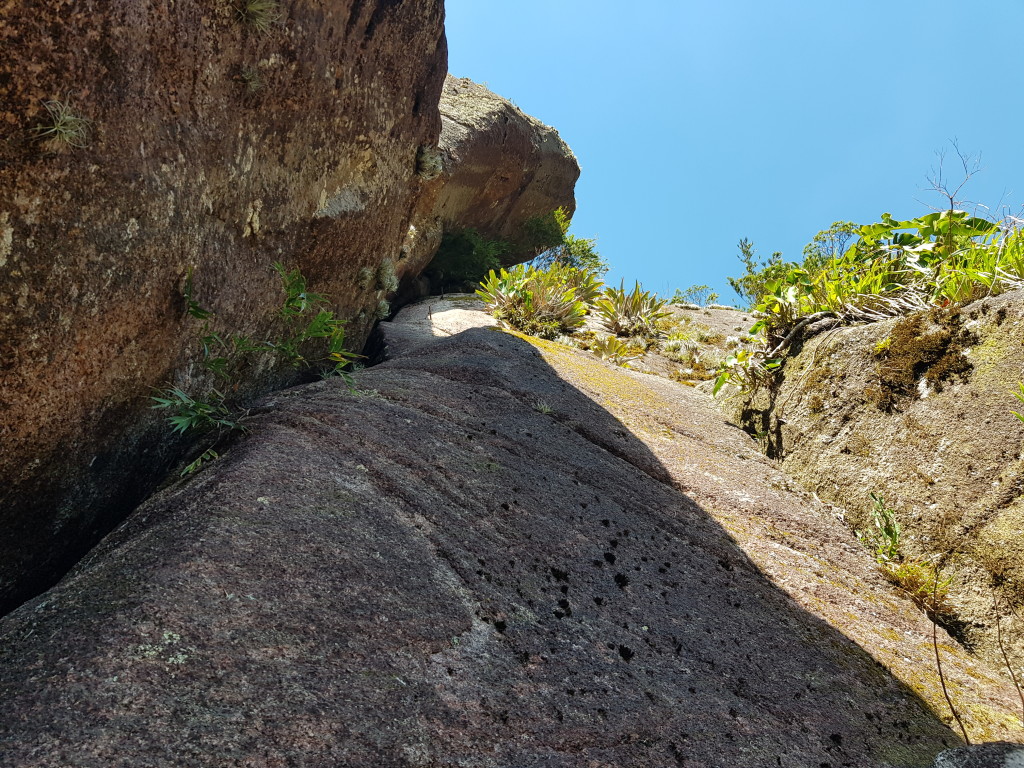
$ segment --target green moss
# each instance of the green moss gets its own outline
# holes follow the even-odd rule
[[[832,369],[826,365],[821,367],[816,367],[807,373],[803,380],[804,386],[809,390],[813,390],[822,389],[826,387],[833,375]]]
[[[897,321],[886,340],[875,345],[873,354],[876,359],[875,383],[865,389],[865,396],[881,410],[891,412],[898,410],[901,403],[919,396],[918,383],[923,378],[935,391],[941,391],[945,383],[958,379],[965,382],[969,377],[974,365],[963,352],[978,343],[977,336],[964,328],[963,318],[958,308],[947,310],[937,309],[925,314],[917,314]]]

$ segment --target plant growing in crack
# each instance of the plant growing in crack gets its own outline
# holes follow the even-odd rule
[[[152,408],[164,411],[174,434],[212,434],[196,459],[186,466],[182,474],[190,474],[220,455],[216,449],[232,432],[245,431],[244,420],[248,412],[225,394],[225,390],[234,392],[239,389],[238,372],[247,359],[255,355],[272,355],[280,362],[298,369],[317,370],[324,376],[339,375],[352,384],[344,368],[359,356],[345,349],[344,323],[329,309],[326,297],[309,289],[305,278],[298,269],[288,269],[276,262],[272,267],[281,279],[285,297],[277,314],[284,327],[283,334],[258,342],[243,334],[218,332],[210,326],[216,314],[202,305],[195,296],[193,268],[186,271],[182,287],[186,315],[202,323],[199,338],[199,362],[202,368],[224,383],[224,388],[211,387],[201,394],[189,393],[179,386],[167,386],[152,396]],[[322,342],[316,353],[314,342]]]
[[[45,149],[54,154],[64,153],[72,149],[84,148],[89,141],[91,130],[90,122],[76,113],[67,101],[50,100],[43,103],[49,118],[34,129],[37,139],[41,141]]]
[[[234,6],[237,18],[259,34],[266,34],[282,19],[283,15],[278,0],[241,0]]]
[[[950,579],[940,577],[938,569],[929,561],[905,556],[901,549],[901,527],[897,521],[895,511],[887,506],[882,496],[871,493],[872,507],[871,514],[872,528],[856,532],[858,539],[872,550],[877,564],[884,577],[898,587],[919,607],[935,618],[950,615],[949,593]]]

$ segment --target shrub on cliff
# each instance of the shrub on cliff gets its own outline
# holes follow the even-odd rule
[[[605,328],[618,336],[653,338],[658,335],[658,321],[670,316],[670,312],[665,310],[666,301],[647,291],[643,291],[638,282],[630,293],[625,291],[623,282],[619,288],[610,287],[605,289],[603,296],[594,304]]]
[[[952,307],[1024,285],[1024,237],[1016,227],[1001,225],[952,208],[901,222],[885,212],[880,221],[856,229],[857,240],[842,253],[834,253],[812,269],[779,261],[771,265],[771,276],[758,288],[760,295],[756,308],[763,316],[750,332],[764,332],[765,348],[752,354],[747,364],[763,367],[777,362],[799,330],[812,322],[832,317],[835,322],[868,322],[938,307]],[[731,379],[737,384],[736,371],[722,370],[715,391]],[[758,272],[760,277],[768,276],[768,269]]]
[[[525,237],[529,246],[538,253],[531,265],[544,270],[554,264],[578,269],[603,276],[610,268],[596,250],[596,239],[576,237],[568,232],[571,222],[564,208],[560,208],[547,215],[531,218],[525,225]]]
[[[543,270],[530,265],[520,264],[508,270],[491,271],[476,292],[487,304],[494,317],[505,326],[543,338],[552,338],[563,333],[570,333],[582,326],[590,304],[599,295],[601,283],[594,273],[555,264]]]
[[[426,271],[432,282],[445,286],[452,286],[478,282],[490,271],[501,268],[500,257],[509,251],[510,245],[505,241],[487,239],[472,227],[457,232],[445,233],[437,253]]]

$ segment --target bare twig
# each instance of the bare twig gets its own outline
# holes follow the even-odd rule
[[[993,586],[994,609],[997,625],[997,642],[1003,658],[1022,704],[1022,715],[1024,715],[1024,695],[1007,653],[1002,639],[1001,626],[1001,621],[1002,617],[999,610],[998,594]],[[1022,723],[1024,723],[1024,717],[1022,717]]]
[[[932,611],[927,613],[933,625],[932,639],[937,669],[943,693],[948,705],[962,732],[965,743],[970,747],[971,743],[963,722],[953,703],[948,691],[943,673],[939,651],[937,633],[938,627]],[[937,592],[939,577],[939,568],[936,566],[933,585],[932,600],[934,606],[936,603]]]

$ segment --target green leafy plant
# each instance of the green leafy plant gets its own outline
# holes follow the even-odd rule
[[[604,290],[602,297],[593,304],[605,328],[618,336],[654,338],[660,334],[658,326],[659,321],[670,316],[671,312],[665,310],[667,302],[654,294],[642,290],[638,282],[630,293],[625,292],[623,280],[619,288],[609,287]]]
[[[1018,384],[1018,390],[1013,393],[1014,397],[1024,405],[1024,382]],[[1010,411],[1020,421],[1024,422],[1024,414],[1017,411]]]
[[[198,430],[203,431],[214,428],[225,430],[244,429],[237,417],[235,417],[225,404],[224,394],[216,389],[212,389],[207,399],[194,398],[178,387],[170,387],[151,398],[154,402],[151,408],[168,411],[167,419],[176,433],[184,433],[190,430]]]
[[[205,465],[219,458],[219,454],[215,449],[209,448],[202,453],[196,459],[184,467],[179,476],[183,476],[193,474]]]
[[[948,600],[950,579],[941,577],[932,563],[923,560],[905,557],[901,550],[901,529],[894,510],[886,506],[882,496],[871,493],[870,497],[872,502],[871,517],[872,527],[866,531],[856,531],[857,538],[871,550],[882,573],[889,581],[902,589],[915,604],[931,614],[944,615],[950,612]]]
[[[278,0],[240,0],[235,6],[236,16],[244,23],[260,34],[266,34],[282,19],[283,15]]]
[[[595,340],[590,344],[589,349],[600,358],[628,368],[630,363],[640,358],[641,354],[636,348],[614,335],[609,335]]]
[[[873,550],[877,562],[893,562],[901,559],[900,546],[901,527],[896,519],[894,511],[885,505],[884,498],[871,492],[870,496],[872,503],[871,516],[872,528],[865,531],[858,531],[856,535],[860,541]]]
[[[193,290],[193,267],[189,266],[187,269],[182,289],[183,296],[186,302],[186,312],[191,316],[200,320],[206,320],[212,317],[214,313],[204,308],[195,300]]]
[[[741,299],[750,308],[755,307],[763,296],[767,282],[782,276],[795,265],[782,261],[782,252],[775,252],[766,260],[759,260],[753,244],[750,240],[744,238],[739,241],[739,258],[744,267],[744,274],[737,278],[729,277],[728,282]]]
[[[553,414],[554,410],[549,404],[542,400],[537,400],[533,405],[534,410],[543,415],[549,415]]]
[[[277,315],[285,328],[281,336],[258,342],[243,334],[224,334],[211,329],[213,312],[202,307],[193,295],[193,270],[189,268],[182,288],[187,315],[203,322],[199,337],[200,361],[203,368],[226,383],[231,383],[241,362],[251,354],[273,354],[281,361],[297,368],[327,367],[322,371],[325,375],[345,375],[344,370],[358,356],[344,349],[344,322],[325,306],[328,302],[323,295],[309,290],[306,280],[298,269],[290,270],[276,262],[272,267],[281,278],[285,296]],[[152,408],[168,411],[167,419],[176,433],[214,429],[230,431],[241,428],[239,410],[231,405],[221,390],[212,387],[206,395],[190,395],[179,387],[169,387],[154,395]],[[325,347],[311,359],[311,341],[323,341]]]
[[[500,323],[525,333],[546,338],[553,338],[562,333],[568,333],[582,326],[588,309],[588,299],[598,293],[599,282],[594,274],[556,264],[544,270],[521,264],[507,270],[491,271],[476,292]]]
[[[610,268],[597,252],[596,239],[577,237],[569,233],[571,221],[565,208],[559,208],[545,216],[534,217],[527,222],[524,228],[526,242],[538,254],[531,264],[541,270],[556,264],[603,276]]]
[[[779,359],[766,359],[763,350],[752,350],[748,348],[741,348],[729,355],[719,365],[712,391],[713,396],[718,394],[727,383],[738,389],[737,394],[748,396],[762,388],[771,386],[774,381],[775,373],[782,363]]]
[[[42,103],[48,114],[48,120],[34,129],[36,136],[43,144],[47,151],[57,154],[63,153],[73,149],[84,148],[88,143],[91,131],[91,122],[76,113],[66,101],[50,100]]]

